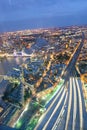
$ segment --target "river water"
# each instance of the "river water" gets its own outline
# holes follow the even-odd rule
[[[17,57],[13,57],[15,58],[10,58],[4,59],[1,61],[0,62],[0,75],[5,75],[10,71],[11,71],[13,67],[18,67],[16,66],[20,65],[25,62],[27,58]]]

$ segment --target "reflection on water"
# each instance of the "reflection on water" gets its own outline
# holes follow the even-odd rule
[[[13,67],[15,67],[19,65],[20,65],[25,62],[27,58],[18,57],[16,58],[12,58],[4,59],[1,61],[0,62],[0,75],[7,74],[7,72],[11,71]]]

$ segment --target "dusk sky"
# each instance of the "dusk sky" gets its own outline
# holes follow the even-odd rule
[[[87,0],[0,0],[0,31],[18,30],[23,29],[33,28],[54,27],[62,26],[79,25],[83,25],[87,23]]]

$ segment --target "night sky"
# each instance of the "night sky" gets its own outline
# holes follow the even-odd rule
[[[87,24],[87,0],[0,0],[0,31],[9,31],[16,30],[29,29],[36,28],[53,27],[65,26],[76,25],[82,25]]]

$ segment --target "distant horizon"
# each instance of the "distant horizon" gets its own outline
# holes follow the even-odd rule
[[[1,31],[0,29],[0,34],[5,33],[6,33],[9,32],[7,33],[12,32],[24,31],[29,30],[37,30],[44,29],[42,30],[47,29],[51,29],[58,28],[56,29],[60,28],[58,29],[63,28],[77,27],[82,27],[87,26],[87,24],[80,24],[78,25],[68,25],[58,26],[54,26],[42,27],[30,28],[26,28],[12,29],[7,29],[4,31],[5,30]]]

